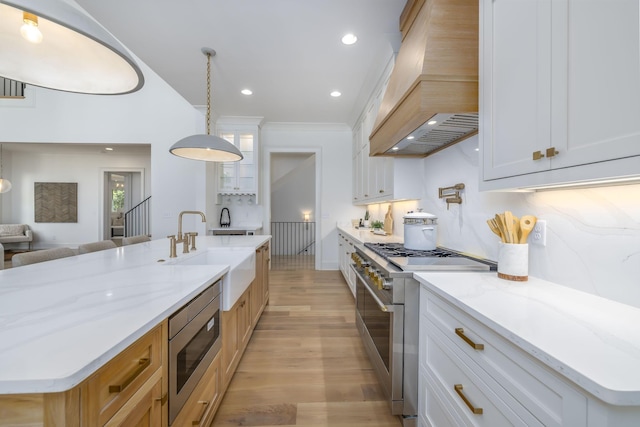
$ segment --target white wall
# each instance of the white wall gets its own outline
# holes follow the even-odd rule
[[[309,155],[306,159],[298,157],[296,163],[297,167],[289,168],[282,165],[293,166],[292,159],[287,156],[273,155],[271,159],[271,175],[278,171],[277,176],[285,169],[289,171],[271,184],[271,220],[283,222],[303,222],[305,213],[309,213],[311,222],[316,221],[315,204],[315,155]]]
[[[318,236],[316,250],[317,266],[321,269],[338,269],[338,247],[336,222],[353,217],[357,217],[362,209],[351,204],[352,156],[352,131],[348,126],[328,125],[267,123],[262,127],[261,136],[262,145],[261,152],[261,163],[264,167],[272,152],[316,152],[316,165],[319,169],[320,182],[316,182],[319,198],[316,220]],[[264,208],[265,226],[270,220],[270,201],[265,199]],[[263,180],[262,194],[267,195],[269,190],[267,180]]]
[[[102,96],[75,94],[30,87],[26,101],[0,102],[0,109],[3,125],[0,129],[0,142],[81,143],[145,143],[151,145],[151,174],[150,181],[152,200],[152,236],[165,236],[177,232],[177,215],[182,210],[205,210],[205,163],[175,157],[168,152],[169,147],[178,140],[189,135],[204,132],[204,120],[201,114],[137,58],[145,77],[145,86],[139,91],[131,94],[115,96]],[[185,216],[185,228],[205,234],[205,226],[192,216]]]
[[[28,223],[34,232],[34,248],[42,248],[61,246],[75,247],[80,244],[102,239],[103,226],[101,209],[103,205],[103,176],[105,170],[139,169],[145,170],[146,195],[150,189],[149,181],[150,161],[149,155],[120,155],[115,151],[110,153],[83,154],[14,152],[11,157],[11,164],[13,169],[20,172],[20,179],[14,180],[12,190],[2,196],[11,198],[11,206],[10,223]],[[78,182],[78,223],[34,223],[34,182]]]
[[[611,186],[587,189],[557,190],[527,193],[509,192],[478,192],[478,167],[477,136],[425,158],[424,197],[418,202],[406,202],[401,205],[403,210],[419,206],[439,217],[439,245],[497,260],[498,239],[488,228],[486,221],[496,213],[510,210],[517,216],[532,214],[547,221],[547,247],[530,245],[529,274],[563,285],[635,306],[640,308],[640,189],[640,185]],[[438,187],[450,186],[460,182],[467,186],[462,193],[463,203],[446,209],[446,203],[438,197]],[[396,217],[395,233],[402,235],[401,218]]]

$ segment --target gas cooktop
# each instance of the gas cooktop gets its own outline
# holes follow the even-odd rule
[[[420,250],[406,249],[402,243],[365,243],[364,245],[378,255],[386,259],[390,257],[440,257],[438,258],[447,257],[458,257],[462,255],[446,249],[441,248],[437,248],[433,250]]]
[[[415,250],[405,248],[402,243],[364,243],[365,247],[404,271],[462,270],[496,270],[497,266],[495,263],[487,260],[476,258],[444,248],[437,248],[433,250]]]

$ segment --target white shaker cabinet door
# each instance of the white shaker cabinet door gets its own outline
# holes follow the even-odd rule
[[[552,145],[558,146],[558,154],[551,159],[551,168],[556,169],[640,155],[640,2],[636,0],[565,0],[554,2],[553,65],[552,87],[562,90],[553,90],[552,111],[557,111],[553,122]],[[638,160],[636,173],[640,172],[640,158]],[[611,166],[614,175],[616,166],[613,162]]]
[[[532,152],[543,151],[550,146],[551,98],[551,1],[527,0],[481,0],[481,77],[481,135],[483,159],[483,181],[543,171],[549,168],[549,161],[544,158],[537,161],[532,161]]]

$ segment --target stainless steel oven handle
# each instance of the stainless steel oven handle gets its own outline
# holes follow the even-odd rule
[[[358,279],[362,281],[365,288],[370,294],[376,302],[382,312],[393,312],[394,310],[393,305],[385,305],[369,287],[364,279],[360,273],[355,268],[354,264],[351,264],[351,267],[355,273]]]

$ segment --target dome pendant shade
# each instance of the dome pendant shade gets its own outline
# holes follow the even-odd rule
[[[215,50],[204,46],[201,50],[207,57],[207,101],[206,124],[207,134],[194,135],[184,138],[173,144],[169,151],[176,156],[194,160],[201,160],[213,162],[230,162],[243,160],[243,156],[240,150],[232,143],[218,136],[210,135],[211,103],[211,57],[216,55]]]
[[[0,76],[32,85],[52,89],[77,93],[114,95],[134,92],[142,88],[144,81],[142,72],[131,55],[114,37],[84,12],[63,0],[0,0]],[[27,39],[20,34],[23,24],[31,26],[22,31],[40,31],[40,41],[34,38]]]
[[[243,155],[237,147],[224,139],[216,136],[203,134],[189,136],[178,141],[170,148],[170,152],[177,156],[194,160],[198,160],[224,162],[238,161],[243,159]]]

